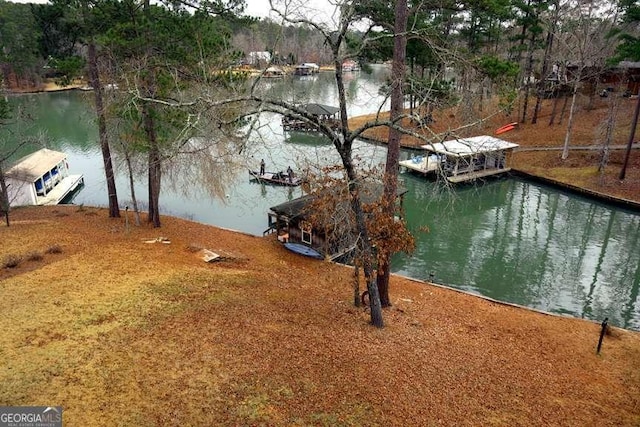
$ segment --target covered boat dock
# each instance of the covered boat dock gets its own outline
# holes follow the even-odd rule
[[[355,225],[348,219],[351,211],[349,194],[347,186],[338,186],[320,190],[269,208],[268,217],[269,227],[262,233],[266,235],[276,233],[277,239],[284,244],[291,243],[296,246],[289,245],[289,249],[301,254],[329,260],[334,260],[351,256],[356,247],[358,233],[355,229]],[[384,188],[382,183],[363,181],[360,187],[360,196],[363,204],[370,204],[380,200]],[[316,218],[316,225],[312,224],[309,219],[317,213],[310,210],[319,208],[313,206],[314,202],[325,199],[327,217],[323,219]],[[407,190],[400,184],[397,189],[397,203],[402,204],[403,197]]]
[[[412,170],[418,171],[425,174],[438,172],[444,175],[449,182],[459,183],[505,173],[511,170],[507,164],[507,154],[519,145],[491,136],[483,135],[466,138],[460,138],[432,144],[423,145],[420,147],[426,151],[426,155],[407,160],[401,161],[400,165]]]
[[[316,118],[320,122],[334,128],[340,127],[339,113],[340,109],[336,107],[314,103],[307,104],[301,105],[298,107],[300,108]],[[282,119],[283,131],[302,131],[311,132],[318,131],[318,128],[312,123],[306,120],[285,116]]]
[[[31,205],[53,205],[61,203],[67,196],[84,182],[83,175],[70,175],[66,154],[60,152],[44,148],[21,159],[6,172],[6,179],[9,201],[12,206]]]

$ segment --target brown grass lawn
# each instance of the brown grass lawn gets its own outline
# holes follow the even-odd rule
[[[379,330],[369,326],[367,310],[351,306],[351,269],[294,255],[269,238],[258,238],[166,216],[161,230],[144,227],[126,230],[124,219],[108,219],[105,209],[60,206],[15,209],[11,227],[0,226],[0,260],[12,256],[25,258],[14,268],[0,268],[0,405],[63,405],[65,426],[121,425],[126,426],[168,425],[369,426],[636,426],[640,425],[640,334],[615,328],[605,337],[602,354],[595,355],[600,326],[588,321],[545,315],[394,276],[392,280],[392,308],[385,311],[386,328]],[[208,248],[228,255],[225,261],[208,264],[199,259],[198,248]],[[170,243],[144,243],[160,236],[168,238]],[[57,246],[61,253],[47,253]]]

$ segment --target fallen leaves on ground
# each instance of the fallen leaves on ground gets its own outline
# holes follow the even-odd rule
[[[369,325],[367,310],[352,306],[352,271],[348,268],[291,254],[272,238],[259,238],[164,216],[161,232],[172,244],[144,244],[155,231],[147,226],[125,229],[124,219],[109,219],[105,209],[56,206],[13,210],[11,227],[0,226],[0,256],[42,251],[43,258],[0,271],[0,359],[0,405],[63,405],[65,425],[237,425],[464,426],[491,425],[634,426],[640,422],[640,333],[614,329],[605,339],[602,354],[594,353],[601,327],[593,322],[541,314],[395,276],[391,282],[393,306],[385,311],[386,328],[379,330]],[[194,248],[211,248],[235,255],[233,260],[206,264],[194,254]],[[52,244],[60,247],[60,253],[44,253]]]

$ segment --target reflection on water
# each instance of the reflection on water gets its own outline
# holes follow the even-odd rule
[[[406,218],[417,239],[417,248],[412,256],[398,255],[392,262],[394,272],[427,280],[432,273],[436,280],[476,293],[549,311],[597,320],[609,317],[611,324],[640,330],[640,306],[638,300],[640,284],[640,215],[601,204],[551,188],[511,178],[490,181],[480,186],[460,186],[452,190],[409,174],[401,176],[409,192],[405,198]],[[263,157],[269,170],[304,169],[314,170],[340,161],[332,145],[310,136],[300,138],[283,133],[278,115],[264,112],[247,142],[247,150],[243,155],[220,164],[185,160],[166,172],[160,201],[162,213],[259,235],[267,228],[267,212],[270,207],[303,195],[302,187],[277,187],[251,182],[247,169],[257,169]],[[103,206],[107,204],[106,187],[96,128],[89,98],[81,91],[10,98],[13,105],[23,105],[35,119],[25,125],[31,135],[46,131],[52,147],[68,153],[71,171],[85,174],[85,188],[75,195],[74,203]],[[262,90],[297,102],[317,102],[335,106],[335,88],[329,73],[313,79],[269,80]],[[360,73],[348,83],[351,115],[374,112],[381,100],[377,91],[384,74],[370,76]],[[374,167],[384,161],[386,147],[357,142],[354,149],[362,167]],[[116,178],[121,206],[131,206],[125,164],[116,157]],[[146,201],[146,181],[143,167],[135,180],[137,197]],[[34,151],[33,146],[18,155]]]
[[[615,324],[640,330],[640,309],[637,305],[640,276],[640,215],[594,202],[575,195],[512,178],[490,181],[479,187],[470,186],[460,187],[452,193],[412,175],[404,174],[403,179],[412,196],[405,199],[406,218],[417,239],[417,248],[413,256],[397,255],[393,263],[394,272],[427,280],[432,276],[438,281],[479,294],[548,311],[597,320],[607,317]]]
[[[331,140],[325,136],[319,133],[309,132],[292,131],[288,131],[284,133],[285,138],[285,142],[293,144],[310,145],[331,145]]]

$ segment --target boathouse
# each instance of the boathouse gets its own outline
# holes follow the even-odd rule
[[[351,223],[351,208],[348,190],[346,185],[341,188],[326,189],[294,199],[270,208],[268,215],[268,222],[269,226],[264,235],[276,233],[279,242],[295,244],[298,248],[305,247],[305,251],[295,250],[297,252],[329,260],[335,260],[352,252],[357,242],[355,229],[355,225]],[[378,182],[365,182],[360,189],[361,202],[365,205],[378,201],[381,197],[383,192],[383,185]],[[311,211],[317,208],[316,202],[325,197],[328,205],[334,206],[325,210],[325,214]],[[398,186],[397,199],[400,206],[407,190],[403,186]]]
[[[349,59],[343,62],[341,66],[343,72],[351,72],[360,71],[360,66],[356,61]]]
[[[328,125],[333,128],[340,126],[339,108],[322,104],[312,103],[297,106],[313,117],[314,119],[321,123]],[[296,118],[287,116],[283,116],[282,121],[283,131],[301,131],[310,132],[319,131],[315,124],[301,118]]]
[[[5,178],[9,200],[11,206],[31,205],[53,205],[61,203],[63,199],[83,183],[83,175],[70,175],[66,153],[64,153],[44,148],[21,159],[5,173]]]
[[[454,139],[438,143],[424,145],[420,146],[424,151],[423,155],[416,156],[411,159],[402,161],[398,164],[408,169],[417,171],[424,174],[434,174],[439,173],[452,183],[459,183],[508,172],[512,169],[507,164],[508,154],[519,145],[491,136],[484,135],[474,137]]]
[[[273,66],[269,66],[271,67],[266,68],[261,75],[261,77],[266,78],[282,78],[286,75],[285,74],[284,70],[278,67]]]
[[[296,66],[294,70],[294,75],[299,76],[307,76],[311,75],[318,74],[320,68],[317,64],[313,63],[303,63],[301,64]]]

